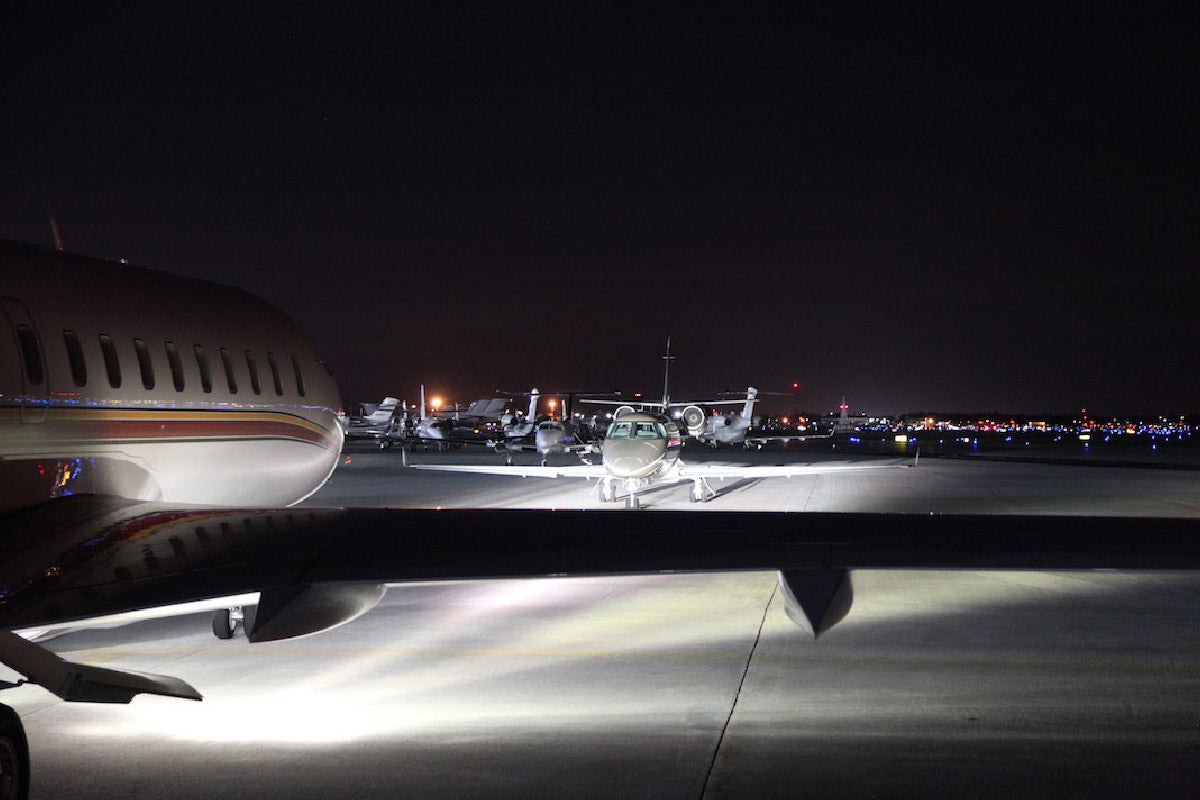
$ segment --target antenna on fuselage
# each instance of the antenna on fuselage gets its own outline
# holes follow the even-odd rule
[[[670,351],[671,340],[668,336],[666,344],[666,353],[661,357],[664,361],[664,378],[663,405],[663,414],[669,414],[669,372],[670,364],[675,358]]]
[[[59,251],[64,251],[65,248],[60,229],[56,218],[50,216],[49,220],[55,249]]]

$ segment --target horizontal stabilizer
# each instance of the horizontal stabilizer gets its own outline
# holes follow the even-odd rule
[[[198,700],[203,698],[194,688],[180,679],[168,676],[121,671],[69,662],[40,646],[27,641],[15,633],[3,632],[0,636],[0,661],[25,677],[66,701],[104,703],[128,703],[138,694],[152,694]]]

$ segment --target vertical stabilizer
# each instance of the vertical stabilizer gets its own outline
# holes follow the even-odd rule
[[[664,414],[670,414],[669,385],[669,371],[671,362],[676,358],[671,354],[671,338],[668,337],[666,343],[666,352],[662,357],[664,361],[664,382],[662,406]]]
[[[741,413],[741,417],[749,423],[753,418],[753,411],[754,405],[757,401],[758,390],[754,387],[748,387],[747,392],[747,399],[745,404]]]

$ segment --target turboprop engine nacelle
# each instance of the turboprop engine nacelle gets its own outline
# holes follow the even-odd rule
[[[681,416],[681,420],[684,424],[689,435],[696,436],[704,432],[706,424],[706,416],[703,409],[695,405],[690,405],[684,409]]]

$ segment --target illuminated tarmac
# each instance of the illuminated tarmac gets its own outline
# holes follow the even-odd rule
[[[80,631],[48,643],[80,661],[184,676],[206,695],[203,703],[141,697],[128,706],[66,705],[34,686],[4,692],[4,700],[22,713],[34,752],[33,797],[213,798],[505,797],[1177,797],[1194,795],[1200,767],[1200,576],[1192,574],[916,572],[856,572],[855,605],[846,620],[815,642],[784,617],[773,574],[757,573],[425,584],[392,588],[380,607],[354,623],[312,638],[268,645],[213,639],[206,614],[142,622],[109,631]],[[704,507],[688,503],[686,485],[648,492],[644,514],[662,508],[1169,515],[1200,516],[1200,473],[929,460],[914,469],[729,483]],[[363,448],[309,504],[601,508],[585,482],[404,471],[399,454]],[[684,456],[767,464],[808,455],[730,450]],[[413,462],[486,459],[491,453],[412,454]]]

